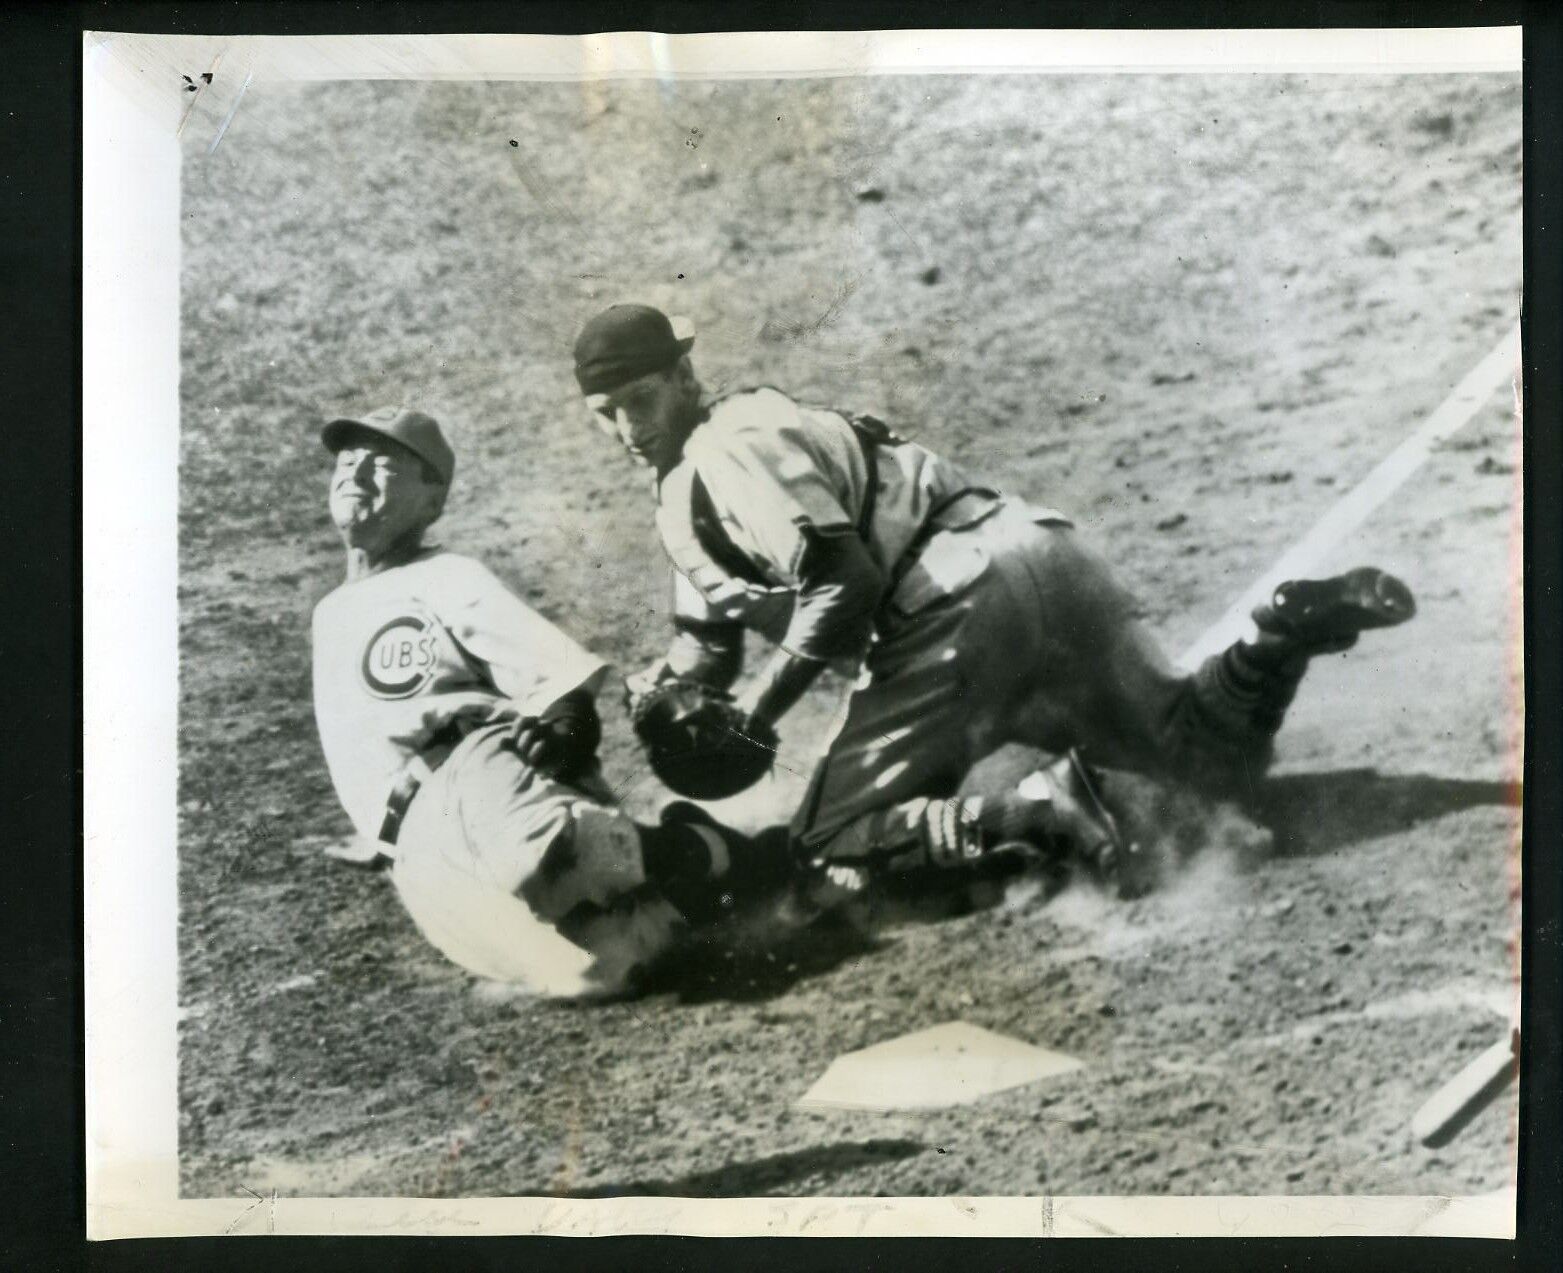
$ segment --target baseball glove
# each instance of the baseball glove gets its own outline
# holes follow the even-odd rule
[[[692,681],[669,679],[634,699],[630,708],[633,728],[644,749],[653,772],[674,792],[700,801],[728,797],[749,788],[768,772],[774,760],[778,740],[773,730],[746,730],[744,715],[728,695]]]

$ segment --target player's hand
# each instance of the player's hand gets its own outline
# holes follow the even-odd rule
[[[509,747],[526,763],[535,768],[542,768],[548,758],[551,740],[537,716],[520,716],[512,725],[506,741]]]
[[[626,705],[633,714],[635,707],[659,685],[674,677],[667,662],[664,658],[656,662],[639,672],[627,674],[624,678],[626,693]]]
[[[506,741],[525,764],[551,778],[565,778],[576,772],[592,756],[596,741],[582,721],[567,717],[547,721],[535,716],[522,716],[516,720]]]

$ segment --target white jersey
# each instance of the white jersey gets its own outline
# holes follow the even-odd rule
[[[533,716],[568,693],[582,688],[596,692],[608,667],[513,595],[487,568],[472,559],[431,547],[410,563],[339,586],[316,606],[312,625],[314,704],[323,751],[337,795],[361,836],[377,839],[391,788],[407,760],[456,718],[485,718],[506,709]]]

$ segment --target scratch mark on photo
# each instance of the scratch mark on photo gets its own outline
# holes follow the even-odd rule
[[[253,78],[253,69],[247,74],[233,103],[223,120],[207,151],[208,156],[214,154],[235,116],[241,102]]]

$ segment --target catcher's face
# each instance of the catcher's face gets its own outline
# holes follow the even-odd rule
[[[330,516],[349,547],[363,549],[371,555],[401,539],[410,531],[428,526],[439,516],[446,488],[432,479],[421,459],[392,441],[365,434],[354,439],[338,451],[327,489]]]
[[[637,462],[648,465],[663,474],[677,464],[698,416],[699,386],[686,358],[674,366],[633,380],[609,394],[590,396],[588,403],[607,432],[611,432]]]

